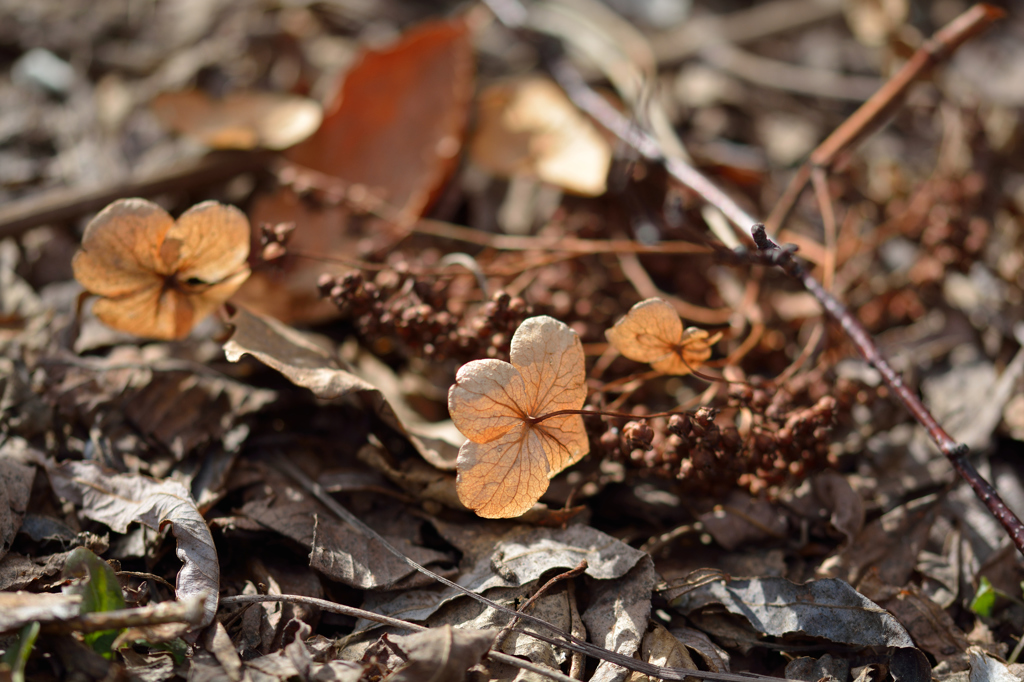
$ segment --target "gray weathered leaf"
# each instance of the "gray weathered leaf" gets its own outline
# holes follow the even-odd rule
[[[68,462],[60,464],[47,459],[44,463],[55,492],[81,508],[83,516],[105,524],[117,533],[125,533],[131,523],[140,523],[157,531],[168,523],[177,541],[177,557],[185,563],[176,579],[176,594],[179,599],[205,593],[203,626],[208,625],[216,614],[219,590],[219,562],[211,533],[190,494],[180,482],[167,480],[161,482],[136,474],[114,474],[101,468],[93,462]]]
[[[384,679],[390,682],[460,682],[469,668],[477,664],[490,647],[497,633],[494,629],[482,630],[455,629],[447,625],[408,635],[389,636],[389,642],[403,652],[407,660],[406,664]]]
[[[386,550],[375,540],[370,540],[348,526],[338,522],[327,516],[317,516],[314,528],[309,566],[333,579],[360,589],[395,589],[397,583],[415,573],[414,579],[411,584],[403,580],[403,587],[421,586],[425,584],[433,584],[433,579],[421,575],[405,562],[399,559]],[[450,562],[450,558],[444,553],[414,544],[410,538],[390,536],[389,541],[411,559],[436,571],[440,570],[436,564]]]
[[[585,575],[601,580],[614,580],[627,574],[634,566],[648,555],[591,527],[576,525],[563,529],[516,526],[502,534],[495,533],[484,538],[480,544],[492,549],[472,558],[470,564],[457,580],[458,584],[478,593],[497,587],[516,587],[537,579],[551,568],[572,569],[584,558],[588,563]],[[460,592],[449,588],[439,591],[408,591],[400,593],[368,594],[362,608],[410,620],[425,620],[443,604],[463,596]],[[355,628],[372,627],[368,622],[360,621]]]
[[[0,449],[0,560],[7,554],[22,523],[27,507],[35,474],[35,467],[19,462],[12,458],[4,456]]]
[[[642,660],[657,666],[697,670],[697,668],[683,643],[674,636],[662,625],[655,623],[652,630],[645,635],[642,645]],[[645,675],[636,674],[631,678],[631,682],[654,682],[651,678]]]
[[[431,438],[429,434],[416,435],[400,420],[395,408],[381,389],[353,373],[344,369],[335,354],[314,343],[305,335],[272,318],[260,315],[238,308],[228,321],[235,327],[232,337],[223,346],[227,360],[237,362],[247,353],[262,363],[278,371],[294,384],[308,389],[320,399],[333,400],[347,396],[358,397],[366,408],[379,417],[387,426],[405,435],[422,456],[436,466],[449,461],[453,470],[458,448],[438,438]]]
[[[0,633],[9,633],[17,630],[27,623],[34,622],[46,623],[74,617],[79,615],[81,596],[75,595],[44,593],[12,592],[0,592]]]
[[[651,593],[658,579],[650,555],[644,555],[628,574],[620,579],[603,581],[593,586],[590,604],[582,615],[591,640],[605,648],[627,656],[632,656],[638,649],[647,626],[651,608]],[[622,682],[630,671],[607,661],[600,661],[591,682]]]
[[[728,653],[713,642],[704,632],[688,627],[681,628],[674,628],[670,631],[680,642],[697,653],[702,658],[708,669],[714,672],[730,672],[730,658]]]
[[[795,633],[824,638],[834,642],[860,646],[913,647],[913,643],[908,633],[892,615],[859,593],[847,583],[838,579],[819,580],[800,585],[781,578],[758,579],[708,582],[685,593],[673,600],[672,605],[687,614],[710,604],[721,604],[730,612],[744,617],[758,633],[779,636]]]
[[[785,669],[785,678],[793,680],[802,680],[806,682],[847,682],[850,675],[850,664],[848,660],[841,658],[835,658],[828,653],[817,659],[810,657],[801,657],[794,659],[788,663]]]
[[[1005,664],[990,656],[978,646],[972,646],[967,649],[970,660],[971,669],[969,678],[970,682],[1019,682],[1019,678],[1012,674]]]

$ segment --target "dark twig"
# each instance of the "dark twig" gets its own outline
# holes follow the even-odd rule
[[[589,566],[585,559],[580,561],[578,565],[569,571],[554,576],[543,585],[528,599],[517,609],[522,612],[529,608],[533,603],[547,592],[552,587],[559,582],[575,578],[582,574]],[[494,648],[501,649],[505,639],[513,631],[519,620],[518,616],[512,618],[508,624],[500,631],[495,639]]]
[[[928,433],[959,474],[1006,530],[1017,549],[1024,555],[1024,525],[966,459],[969,450],[966,445],[956,443],[937,422],[918,397],[909,390],[881,354],[867,331],[845,307],[792,257],[795,247],[780,247],[769,239],[764,227],[700,172],[681,159],[666,157],[655,138],[639,128],[588,86],[557,44],[549,42],[544,47],[555,47],[546,56],[550,71],[573,102],[600,124],[647,159],[663,163],[668,173],[721,211],[737,227],[756,226],[752,229],[758,253],[735,253],[724,258],[776,265],[801,280],[807,290],[816,297],[829,316],[838,322],[867,361],[879,371],[890,388]],[[1003,10],[987,4],[978,4],[944,27],[911,58],[912,68],[905,68],[821,145],[811,157],[819,165],[826,166],[880,122],[913,80],[947,56],[961,44],[1004,15]],[[723,255],[731,252],[723,248],[715,251]],[[506,5],[519,0],[500,0]],[[522,24],[509,27],[522,30]]]
[[[967,459],[969,449],[966,444],[955,442],[936,420],[917,395],[906,386],[899,375],[882,355],[869,333],[841,302],[829,293],[803,266],[793,255],[794,249],[781,247],[769,238],[763,224],[755,224],[752,229],[752,235],[763,263],[777,266],[789,275],[800,280],[806,289],[814,295],[829,316],[840,325],[864,359],[880,373],[886,384],[918,422],[924,427],[930,437],[961,477],[966,480],[981,501],[1006,530],[1019,552],[1024,553],[1024,525],[1006,505],[995,490],[977,471]]]
[[[840,154],[854,146],[881,126],[894,109],[901,104],[912,83],[926,74],[938,63],[945,59],[962,44],[1005,15],[1005,10],[982,3],[973,6],[940,30],[920,47],[896,74],[819,145],[811,154],[809,160],[800,167],[766,221],[768,233],[775,234],[787,217],[811,177],[813,168],[829,168],[835,163]]]

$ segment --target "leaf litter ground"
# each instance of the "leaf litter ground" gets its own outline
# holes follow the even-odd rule
[[[4,9],[0,137],[0,562],[5,662],[15,679],[187,679],[683,679],[654,665],[715,675],[738,672],[808,680],[1012,678],[1024,625],[1021,558],[994,520],[797,281],[722,256],[741,241],[695,193],[666,177],[663,168],[615,145],[545,77],[543,42],[502,27],[481,7],[426,8],[415,3],[259,8],[246,2],[176,14],[167,5],[128,15],[118,3],[95,2],[86,22],[75,8],[42,1],[33,14]],[[1019,323],[1021,266],[1020,79],[991,77],[1019,64],[1020,15],[965,44],[895,110],[891,122],[812,183],[774,238],[798,246],[816,275],[858,316],[945,427],[979,454],[978,464],[1013,509],[1024,508],[1015,451],[1024,434]],[[850,0],[840,8],[770,2],[694,5],[686,16],[657,15],[653,3],[536,3],[537,21],[580,54],[575,67],[632,110],[632,126],[650,126],[664,154],[688,156],[753,215],[774,215],[793,168],[852,113],[867,76],[879,87],[907,54],[957,13],[942,3],[913,12]],[[487,520],[467,511],[456,378],[482,362],[515,384],[517,331],[551,319],[583,362],[581,386],[551,404],[607,414],[567,415],[579,454],[553,464],[547,446],[523,444],[545,467],[515,519]],[[207,199],[244,209],[254,230],[193,272],[155,238],[122,233],[115,246],[161,256],[92,305],[72,281],[72,256],[93,213],[113,200],[147,194],[174,217]],[[264,117],[285,116],[305,136],[322,101],[324,122],[312,138],[281,154],[237,150],[257,142],[276,149]],[[495,609],[427,576],[337,516],[337,503],[404,556],[504,609]],[[220,96],[299,95],[286,109],[209,111]],[[159,94],[193,91],[202,106],[162,128]],[[533,398],[512,388],[513,431],[545,431]],[[86,551],[108,560],[118,584],[86,559],[89,593],[68,558]],[[130,294],[153,316],[147,328],[131,310],[103,306]],[[93,279],[116,278],[124,258],[91,266]],[[203,320],[236,287],[246,266],[254,272],[226,309]],[[712,24],[726,42],[705,51]],[[702,381],[691,373],[720,374],[731,383]],[[983,583],[991,602],[973,602]]]

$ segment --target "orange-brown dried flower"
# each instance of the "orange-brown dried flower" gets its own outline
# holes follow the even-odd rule
[[[233,294],[250,274],[246,263],[249,253],[250,233],[248,219],[236,208],[210,201],[193,206],[176,221],[158,205],[143,199],[132,198],[115,201],[98,214],[86,227],[81,247],[72,260],[75,278],[91,293],[101,297],[92,308],[96,316],[110,327],[141,336],[162,339],[176,339],[186,337],[195,324],[213,311]]]
[[[588,453],[589,444],[581,414],[569,414],[538,420],[545,415],[564,410],[580,410],[586,398],[584,355],[579,337],[566,324],[547,316],[526,319],[512,337],[510,363],[492,359],[472,361],[461,367],[449,392],[448,405],[454,424],[469,440],[460,450],[457,462],[457,489],[460,500],[479,515],[488,518],[507,518],[519,516],[528,511],[547,489],[549,479]]]
[[[711,337],[707,331],[695,327],[685,328],[672,305],[662,299],[652,298],[638,303],[631,308],[627,315],[606,332],[609,342],[624,356],[630,359],[648,363],[656,370],[665,374],[678,375],[689,374],[704,364],[711,357],[711,346],[721,338],[720,332]]]

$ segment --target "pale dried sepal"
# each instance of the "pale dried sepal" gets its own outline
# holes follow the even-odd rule
[[[522,427],[526,416],[524,407],[528,402],[525,384],[519,372],[509,363],[492,359],[474,361],[462,366],[457,373],[456,382],[449,391],[448,408],[455,425],[464,436],[476,443],[486,443],[505,435],[510,429]]]
[[[711,357],[711,346],[721,338],[720,332],[711,338],[706,330],[694,327],[684,329],[681,320],[672,305],[660,299],[648,299],[634,305],[623,319],[605,333],[608,340],[624,356],[633,360],[650,363],[653,369],[664,374],[675,375],[684,375],[695,371]]]
[[[188,334],[191,329],[194,317],[192,307],[178,292],[167,290],[162,291],[156,283],[151,284],[135,292],[115,298],[101,298],[94,303],[92,310],[93,314],[109,327],[134,333],[136,329],[144,329],[146,336],[164,339],[179,338]]]
[[[163,339],[181,338],[188,335],[195,323],[213,311],[233,294],[249,275],[247,262],[250,239],[249,223],[244,214],[236,208],[209,201],[196,205],[184,213],[176,222],[158,205],[143,199],[134,198],[115,201],[96,216],[86,228],[81,248],[72,261],[75,277],[88,291],[101,297],[92,309],[97,317],[110,327],[138,335]]]
[[[531,508],[548,487],[548,479],[589,453],[589,444],[581,414],[570,414],[535,420],[563,410],[580,410],[586,397],[584,352],[578,336],[565,324],[546,316],[527,319],[514,334],[511,344],[511,364],[495,360],[474,361],[461,368],[449,393],[449,410],[456,426],[470,441],[462,446],[457,461],[457,490],[461,501],[480,515],[489,518],[507,518],[521,515]]]
[[[580,460],[584,456],[589,453],[589,441],[581,415],[576,414],[549,418],[534,427],[542,439],[550,470],[549,478],[553,477],[569,466]]]
[[[84,288],[97,295],[113,297],[128,294],[151,282],[153,273],[168,274],[159,253],[159,246],[175,223],[170,215],[156,204],[143,199],[132,198],[118,200],[107,206],[89,222],[84,232],[80,249],[73,258],[72,263],[74,275]]]
[[[527,428],[524,423],[522,428],[514,429],[498,440],[485,444],[466,442],[460,450],[457,462],[458,475],[456,484],[459,500],[483,518],[509,518],[520,516],[530,509],[547,489],[550,472],[547,455],[540,438],[534,430]]]
[[[250,240],[250,226],[247,218],[238,208],[213,201],[206,201],[192,207],[183,213],[168,232],[165,241],[180,240],[178,259],[172,264],[172,272],[177,272],[180,280],[185,282],[193,278],[209,284],[221,283],[244,268],[249,254]]]
[[[478,118],[469,152],[474,162],[494,174],[506,177],[531,176],[571,192],[588,196],[598,196],[605,193],[608,169],[612,158],[612,148],[588,118],[580,113],[557,84],[546,78],[529,77],[489,86],[480,93],[478,99]]]
[[[642,301],[634,305],[627,314],[605,333],[608,340],[624,356],[635,361],[652,363],[660,360],[673,352],[673,348],[683,336],[683,326],[678,314],[668,302],[656,298]]]
[[[665,374],[676,375],[684,375],[700,368],[712,356],[711,346],[721,338],[721,333],[717,333],[711,338],[706,330],[694,327],[685,329],[680,347],[675,352],[656,362],[651,363],[652,368]]]
[[[578,335],[565,324],[548,316],[538,316],[526,319],[512,336],[510,357],[511,363],[522,375],[529,399],[526,405],[529,416],[535,417],[565,409],[580,409],[586,398],[585,373],[585,356]]]

